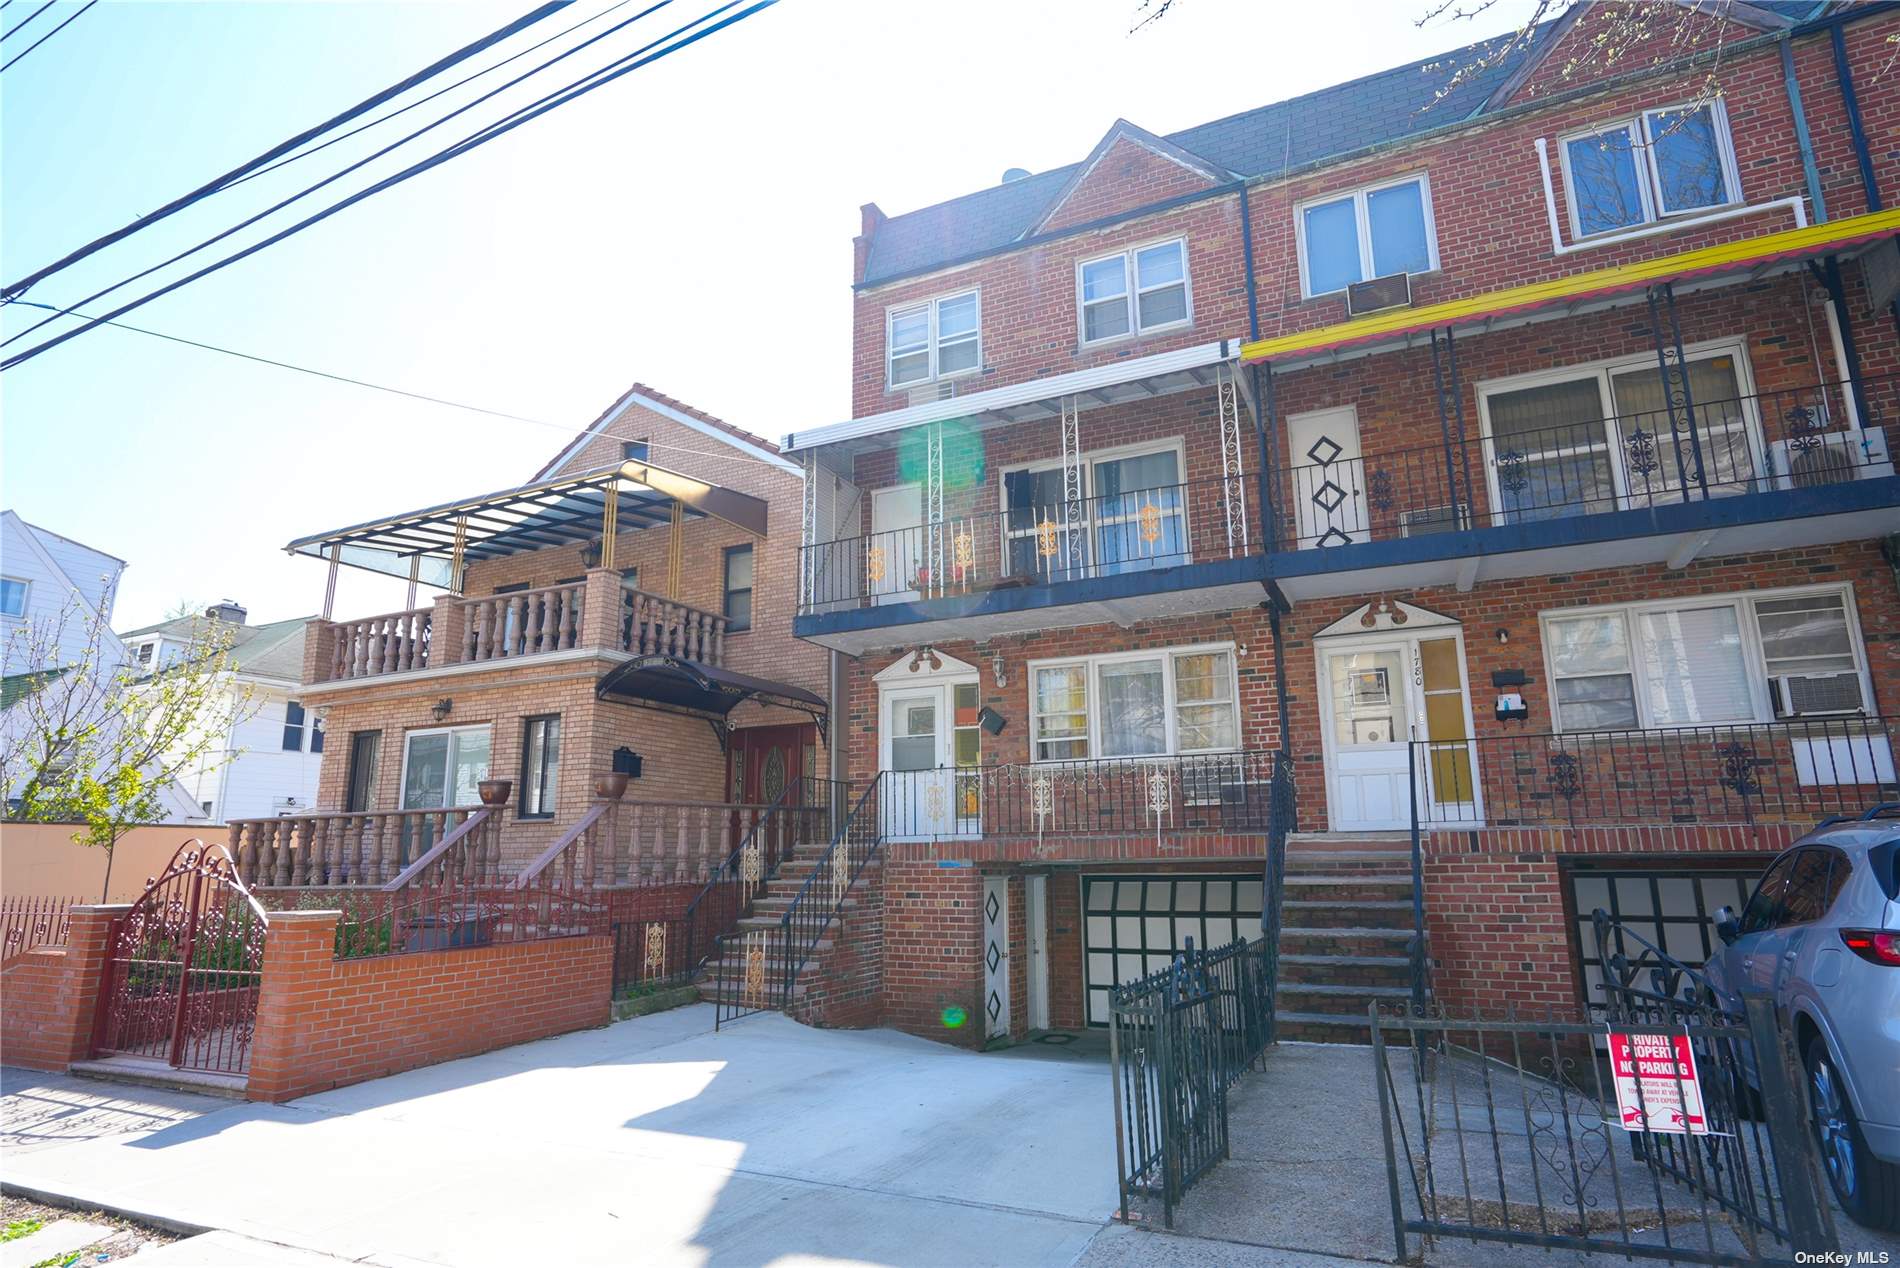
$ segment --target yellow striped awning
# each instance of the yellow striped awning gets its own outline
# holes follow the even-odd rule
[[[1788,259],[1820,255],[1900,233],[1900,210],[1887,210],[1736,241],[1415,308],[1394,309],[1345,322],[1242,344],[1243,362],[1266,361],[1342,348],[1373,340],[1390,339],[1428,330],[1638,289],[1654,284],[1737,270]]]

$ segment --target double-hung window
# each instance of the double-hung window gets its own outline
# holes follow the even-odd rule
[[[751,544],[725,548],[723,564],[724,571],[722,610],[727,619],[727,631],[735,633],[751,629],[753,614],[754,574],[754,552]]]
[[[1078,265],[1078,296],[1082,343],[1089,344],[1186,324],[1191,320],[1191,299],[1187,275],[1185,241],[1177,239],[1082,262]]]
[[[1836,588],[1742,596],[1711,596],[1543,615],[1543,630],[1553,687],[1555,724],[1562,731],[1669,727],[1761,721],[1774,715],[1860,712],[1867,697],[1864,661],[1847,590]]]
[[[323,734],[320,724],[316,718],[307,714],[305,707],[299,701],[287,701],[286,705],[285,720],[282,733],[281,748],[287,752],[300,752],[305,750],[306,733],[308,738],[308,752],[321,753],[323,749]]]
[[[19,618],[25,615],[27,601],[28,583],[24,580],[8,577],[0,577],[0,616]]]
[[[451,808],[476,804],[479,800],[478,784],[489,777],[490,727],[486,724],[478,726],[411,731],[405,738],[404,768],[402,777],[401,808],[406,810]]]
[[[1561,149],[1572,229],[1579,238],[1625,229],[1670,217],[1726,206],[1739,201],[1739,179],[1725,111],[1720,102],[1663,108],[1562,139]]]
[[[556,790],[560,753],[560,715],[540,715],[524,719],[520,800],[518,804],[518,818],[552,818],[556,809]]]
[[[1341,291],[1355,282],[1402,273],[1426,273],[1439,267],[1428,182],[1422,174],[1305,204],[1299,209],[1299,236],[1305,296],[1314,297]]]
[[[1032,756],[1039,761],[1124,758],[1231,751],[1239,746],[1239,711],[1233,655],[1231,648],[1193,648],[1149,653],[1125,654],[1032,666],[1031,701]]]
[[[975,370],[980,366],[980,309],[978,292],[973,290],[891,310],[887,315],[887,357],[889,386],[895,390]]]

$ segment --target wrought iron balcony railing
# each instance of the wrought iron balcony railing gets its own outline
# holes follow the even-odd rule
[[[1258,513],[1248,508],[1253,476],[1236,476],[1104,493],[1070,500],[1028,501],[999,510],[983,510],[974,505],[947,513],[941,521],[803,546],[801,553],[801,614],[1126,574],[1246,555],[1257,537]],[[975,497],[1002,497],[991,484],[977,486]]]
[[[1283,473],[1277,548],[1327,547],[1666,505],[1744,494],[1816,487],[1896,474],[1884,429],[1900,420],[1900,375],[1707,400],[1693,398],[1670,407],[1600,416],[1563,417],[1564,402],[1553,400],[1511,421],[1494,407],[1488,434],[1357,456],[1322,436]]]

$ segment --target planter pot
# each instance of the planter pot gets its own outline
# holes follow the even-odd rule
[[[623,772],[597,774],[594,786],[596,796],[604,800],[617,801],[623,796],[628,786],[629,776]]]
[[[505,779],[491,779],[478,782],[478,793],[484,806],[497,807],[506,805],[512,789],[512,781]]]

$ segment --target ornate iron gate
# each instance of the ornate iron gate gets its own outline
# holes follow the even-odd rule
[[[246,1074],[255,1022],[267,928],[266,912],[238,877],[234,861],[225,847],[194,840],[185,844],[127,913],[114,922],[109,939],[94,1048],[97,1055],[118,1054],[156,1059],[180,1069],[229,1074]]]

